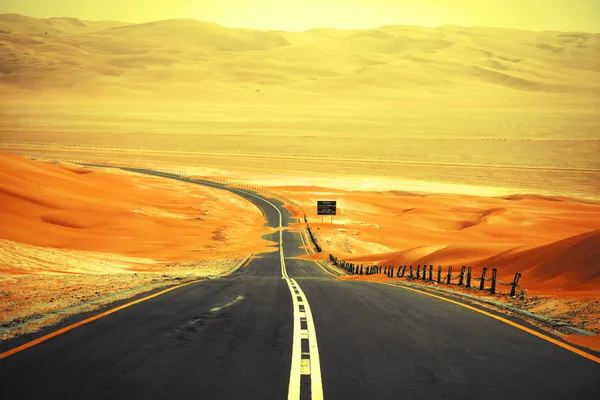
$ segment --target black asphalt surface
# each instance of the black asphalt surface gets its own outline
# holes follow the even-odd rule
[[[293,326],[292,299],[286,282],[282,277],[278,246],[274,246],[274,252],[257,255],[247,266],[228,277],[195,283],[132,306],[75,329],[0,361],[0,398],[5,399],[282,399],[288,398]],[[283,243],[288,275],[296,280],[306,295],[314,319],[321,363],[324,399],[600,399],[600,364],[504,323],[457,305],[404,289],[368,282],[337,280],[314,263],[290,258],[306,253],[298,232],[283,231]],[[236,193],[254,203],[264,211],[269,226],[279,226],[279,213],[257,194],[234,188]],[[267,199],[281,210],[284,226],[294,221],[278,200]],[[265,237],[275,242],[279,241],[277,232]],[[0,353],[12,347],[9,342],[1,344]],[[224,188],[220,183],[201,181],[206,185]],[[237,303],[218,310],[213,310],[237,299]]]

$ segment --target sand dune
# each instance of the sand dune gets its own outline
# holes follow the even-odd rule
[[[531,288],[559,288],[565,290],[591,290],[598,291],[600,287],[600,230],[594,230],[545,245],[529,249],[507,253],[501,253],[493,257],[481,260],[478,264],[494,267],[502,267],[507,273],[520,271],[529,277]]]
[[[29,160],[2,152],[0,156],[0,201],[3,205],[0,211],[0,238],[26,245],[67,250],[105,253],[109,256],[149,259],[156,263],[213,259],[238,259],[249,253],[266,249],[267,242],[263,242],[256,233],[257,227],[261,226],[263,217],[257,209],[233,196],[221,191],[185,183],[112,171],[97,170],[68,165],[52,164]],[[3,257],[5,263],[0,266],[0,273],[32,273],[46,268],[42,259],[17,268]],[[64,265],[63,272],[72,272]]]
[[[25,33],[35,35],[58,34],[77,34],[94,32],[121,26],[126,26],[130,24],[116,21],[88,21],[67,17],[41,18],[35,18],[17,14],[0,14],[0,31],[3,33]]]
[[[273,189],[299,201],[306,211],[309,222],[325,252],[334,254],[340,258],[366,264],[375,263],[386,265],[443,265],[445,271],[450,264],[456,269],[463,265],[473,267],[476,274],[480,273],[482,267],[498,268],[499,278],[505,281],[511,280],[516,272],[522,272],[522,285],[536,293],[550,293],[576,291],[597,294],[600,283],[600,203],[582,202],[575,199],[533,195],[516,195],[496,197],[482,197],[459,195],[397,192],[367,192],[335,190],[324,196],[314,187],[280,186]],[[316,199],[337,199],[338,212],[332,225],[316,215]]]
[[[600,35],[568,32],[536,32],[485,28],[389,26],[365,30],[314,29],[303,33],[229,28],[206,22],[181,19],[135,24],[83,21],[71,18],[36,19],[15,14],[4,14],[0,16],[1,69],[0,84],[12,89],[61,90],[75,95],[85,88],[98,87],[104,93],[124,93],[128,90],[130,95],[169,93],[199,99],[216,90],[227,97],[261,88],[297,96],[316,95],[332,98],[342,95],[360,99],[367,95],[394,99],[394,91],[400,89],[408,91],[402,95],[417,99],[425,94],[482,95],[508,91],[544,94],[549,93],[594,95],[598,93],[600,66],[597,55]]]
[[[117,170],[89,168],[70,164],[34,161],[6,153],[0,153],[0,286],[3,300],[0,305],[0,341],[21,333],[34,331],[75,313],[93,310],[104,304],[186,279],[201,279],[230,271],[249,253],[271,251],[270,242],[260,239],[261,234],[270,232],[263,227],[264,218],[257,208],[230,193],[197,185],[135,174]]]

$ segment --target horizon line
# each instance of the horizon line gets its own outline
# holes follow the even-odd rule
[[[128,25],[140,25],[158,22],[175,21],[179,20],[192,21],[217,25],[229,29],[246,29],[260,31],[289,32],[296,33],[302,33],[317,30],[325,29],[341,31],[353,31],[370,30],[393,27],[416,27],[430,29],[437,29],[445,27],[455,27],[469,29],[483,28],[486,29],[496,29],[531,32],[550,32],[579,33],[600,34],[600,32],[596,32],[577,30],[558,30],[554,29],[536,30],[497,26],[472,25],[468,26],[449,23],[435,26],[421,25],[395,24],[380,25],[371,27],[353,28],[339,28],[328,26],[323,26],[310,28],[303,30],[293,30],[275,29],[253,28],[245,26],[229,26],[221,23],[193,18],[171,18],[138,22],[131,22],[119,20],[105,19],[94,20],[92,19],[83,19],[79,17],[66,16],[44,17],[36,17],[20,13],[0,13],[0,17],[8,15],[20,16],[30,18],[41,20],[58,19],[74,19],[79,21],[96,22],[113,22],[122,23]]]

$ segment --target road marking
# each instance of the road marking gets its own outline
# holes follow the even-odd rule
[[[301,364],[300,371],[301,375],[311,375],[310,368],[310,360],[308,359],[301,359]]]
[[[433,294],[425,292],[420,290],[383,282],[379,282],[382,284],[415,292],[439,299],[448,302],[464,307],[468,309],[482,314],[500,321],[519,329],[531,334],[537,337],[559,346],[563,348],[586,358],[600,364],[600,358],[583,351],[553,338],[521,325],[496,315],[462,303]]]
[[[241,301],[245,299],[244,296],[240,295],[234,299],[221,306],[212,308],[210,311],[213,312],[217,312],[225,308],[232,306]]]
[[[301,387],[301,375],[310,375],[311,387],[311,400],[323,400],[322,380],[320,366],[320,360],[314,322],[308,301],[299,284],[293,279],[288,276],[285,263],[285,257],[283,251],[283,236],[282,215],[279,209],[272,203],[265,199],[244,191],[236,190],[245,194],[259,199],[269,204],[276,210],[279,215],[279,252],[282,276],[285,279],[291,294],[293,305],[293,315],[294,325],[293,332],[292,355],[288,393],[288,400],[299,400]],[[302,339],[308,338],[309,346],[309,358],[302,358]],[[301,322],[305,319],[307,326],[307,333],[303,333],[301,327]],[[300,291],[299,296],[294,292]]]
[[[310,248],[311,252],[309,252],[308,238],[305,238],[304,232],[306,232],[304,230],[300,230],[300,237],[304,247],[305,252],[308,254],[314,254],[314,252],[312,252],[312,248]],[[337,278],[338,276],[327,270],[320,260],[310,260],[317,264],[323,271],[332,276]]]
[[[297,282],[289,277],[286,270],[283,248],[283,238],[282,215],[279,209],[272,203],[265,199],[247,192],[230,188],[225,189],[240,192],[259,199],[271,205],[279,215],[279,251],[282,275],[288,285],[292,297],[294,320],[292,351],[292,359],[290,371],[290,380],[288,390],[288,400],[300,400],[300,377],[303,371],[302,367],[303,363],[309,362],[309,372],[311,379],[311,400],[323,400],[323,395],[319,356],[315,326],[307,299]],[[168,292],[201,281],[197,280],[167,289],[157,293],[123,305],[73,324],[15,348],[0,354],[0,360],[31,347],[81,326],[123,309],[161,295]],[[300,312],[302,306],[307,320],[310,359],[302,359]],[[301,292],[300,302],[294,292],[295,288]],[[257,206],[261,211],[265,216],[263,209]]]
[[[312,250],[311,245],[309,249],[308,240],[308,238],[306,238],[304,229],[299,229],[300,236],[306,253],[309,254],[315,253]]]
[[[309,345],[310,361],[311,389],[311,397],[313,400],[318,399],[323,399],[322,380],[320,366],[320,361],[316,331],[309,303],[305,300],[305,313],[307,325]],[[299,285],[298,286],[302,296],[307,299]],[[318,385],[313,384],[318,381]]]
[[[120,306],[101,313],[50,333],[39,338],[7,351],[0,354],[0,360],[39,344],[50,339],[65,333],[83,325],[84,325],[139,303],[143,302],[171,291],[194,283],[200,282],[200,280],[196,280],[194,281],[175,286],[146,297],[137,300]]]
[[[255,257],[255,254],[252,254],[248,260],[242,267],[242,268],[246,268],[251,262]]]

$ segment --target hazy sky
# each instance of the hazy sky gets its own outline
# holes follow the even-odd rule
[[[226,26],[300,31],[317,27],[353,28],[360,29],[392,24],[434,26],[449,24],[468,26],[493,26],[525,29],[600,32],[600,0],[151,0],[147,1],[133,0],[0,0],[0,13],[18,13],[38,17],[74,17],[91,20],[117,20],[129,22],[143,22],[174,18],[190,18],[218,23]]]

